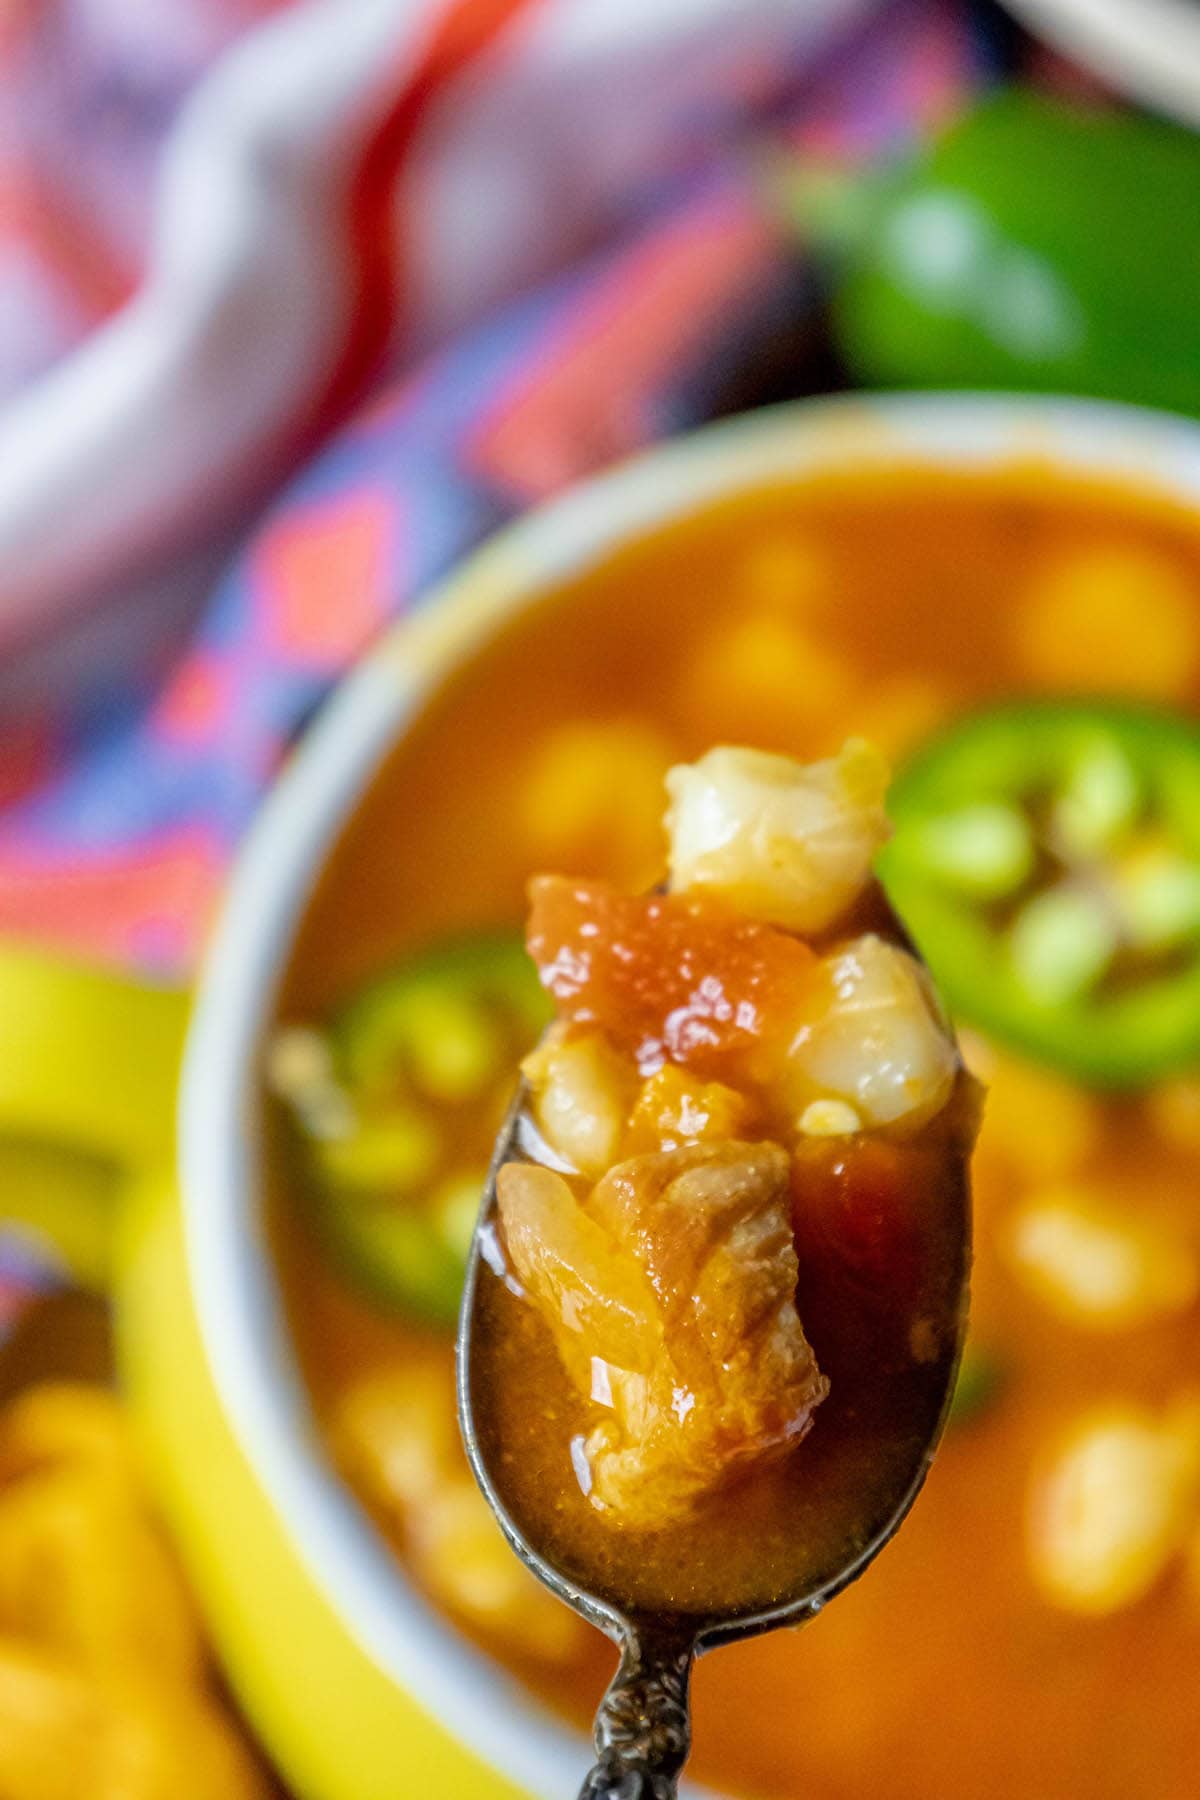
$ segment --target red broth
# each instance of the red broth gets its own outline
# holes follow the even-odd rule
[[[898,760],[945,718],[991,697],[1085,689],[1200,709],[1200,519],[1123,487],[1080,483],[1024,465],[999,476],[904,471],[830,478],[745,495],[629,546],[517,621],[438,692],[376,780],[334,854],[296,944],[283,1003],[288,1016],[318,1014],[404,950],[460,928],[520,923],[528,875],[558,866],[640,887],[657,875],[658,784],[664,764],[724,740],[809,756],[828,754],[849,730],[873,737]],[[1117,1565],[1081,1605],[1046,1517],[1081,1437],[1131,1423],[1151,1434],[1186,1411],[1200,1384],[1200,1311],[1187,1283],[1200,1255],[1200,1070],[1135,1097],[1104,1098],[970,1036],[967,1055],[991,1088],[975,1164],[976,1242],[971,1385],[910,1522],[865,1578],[802,1632],[745,1643],[702,1662],[697,1673],[695,1779],[717,1788],[783,1800],[989,1800],[1018,1793],[1056,1800],[1185,1800],[1200,1768],[1200,1498],[1175,1512],[1140,1577]],[[275,1205],[280,1271],[317,1420],[365,1502],[437,1601],[566,1718],[588,1720],[612,1656],[605,1644],[539,1595],[483,1607],[453,1581],[470,1562],[453,1530],[463,1511],[447,1339],[385,1315],[351,1289],[306,1237],[283,1181]],[[1115,1322],[1071,1304],[1071,1286],[1028,1256],[1028,1220],[1096,1205],[1107,1220],[1144,1227],[1179,1265],[1173,1305]],[[422,1481],[395,1492],[347,1437],[347,1412],[392,1378],[404,1385],[406,1446],[422,1451]],[[1118,1431],[1114,1481],[1130,1473]]]

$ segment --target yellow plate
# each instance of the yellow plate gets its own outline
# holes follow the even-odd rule
[[[175,1093],[189,1001],[183,990],[153,987],[18,943],[0,941],[0,1221],[28,1232],[78,1283],[97,1291],[107,1284],[114,1207],[121,1169],[150,1160],[160,1164],[173,1154]]]
[[[248,1717],[284,1777],[305,1800],[393,1800],[418,1791],[434,1800],[519,1800],[519,1791],[439,1726],[363,1652],[311,1579],[258,1485],[229,1428],[210,1377],[188,1290],[178,1198],[169,1176],[139,1182],[123,1210],[116,1293],[119,1370],[150,1454],[151,1469],[210,1626],[219,1658]]]
[[[76,1284],[99,1294],[107,1288],[110,1269],[110,1242],[121,1181],[111,1163],[54,1144],[0,1137],[0,1222],[7,1228],[15,1226],[37,1245],[44,1246],[54,1264]]]
[[[110,1226],[116,1231],[111,1261],[120,1377],[149,1451],[151,1472],[209,1623],[217,1653],[252,1724],[284,1776],[304,1800],[390,1800],[419,1788],[440,1800],[519,1800],[518,1792],[434,1721],[363,1652],[312,1581],[235,1442],[213,1386],[190,1301],[176,1188],[170,1174],[129,1178],[119,1169],[168,1169],[174,1153],[175,1093],[188,1004],[180,991],[153,988],[13,944],[0,944],[0,1175],[21,1176],[20,1195],[0,1193],[0,1216],[18,1209],[93,1281],[104,1273]]]
[[[188,1007],[188,997],[179,989],[153,987],[17,944],[0,942],[0,1134],[54,1142],[130,1165],[168,1162],[173,1154],[175,1097]]]

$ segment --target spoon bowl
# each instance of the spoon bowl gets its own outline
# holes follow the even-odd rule
[[[516,1503],[495,1426],[497,1298],[521,1291],[506,1263],[499,1227],[497,1176],[501,1166],[542,1149],[527,1109],[528,1087],[522,1079],[498,1136],[469,1257],[458,1335],[458,1406],[463,1439],[476,1478],[515,1554],[556,1596],[612,1639],[620,1651],[619,1666],[595,1716],[596,1760],[581,1789],[581,1800],[671,1800],[690,1747],[689,1679],[692,1662],[702,1652],[774,1629],[801,1626],[862,1573],[900,1527],[924,1482],[950,1407],[965,1329],[970,1243],[970,1213],[965,1154],[955,1163],[947,1189],[951,1247],[943,1290],[949,1314],[939,1353],[922,1373],[920,1429],[909,1432],[909,1454],[891,1467],[885,1488],[874,1491],[865,1524],[857,1537],[817,1552],[786,1588],[764,1605],[714,1604],[693,1595],[686,1605],[646,1605],[644,1598],[623,1596],[615,1579],[599,1565],[590,1581],[534,1540],[534,1531]],[[974,1106],[973,1083],[963,1073],[953,1108],[960,1118]]]

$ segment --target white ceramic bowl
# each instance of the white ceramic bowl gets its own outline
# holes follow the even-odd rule
[[[713,427],[595,480],[501,534],[380,644],[327,707],[267,803],[238,866],[203,979],[186,1064],[182,1106],[181,1161],[190,1288],[220,1405],[279,1524],[337,1616],[374,1663],[452,1734],[468,1733],[475,1754],[522,1789],[555,1800],[572,1791],[588,1756],[583,1741],[552,1720],[429,1610],[320,1455],[287,1336],[260,1219],[260,1127],[253,1102],[260,1044],[296,928],[329,850],[385,754],[446,674],[550,588],[607,555],[624,540],[723,496],[789,475],[898,462],[982,468],[1035,456],[1070,470],[1119,475],[1200,507],[1200,429],[1179,419],[1090,403],[963,396],[836,399],[801,403]],[[426,1789],[431,1800],[449,1800],[450,1787]]]
[[[1195,0],[1006,0],[1006,4],[1030,29],[1095,71],[1113,88],[1192,125],[1200,127],[1200,7]]]

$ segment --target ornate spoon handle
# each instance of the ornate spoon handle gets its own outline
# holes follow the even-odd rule
[[[694,1641],[630,1634],[623,1645],[620,1665],[598,1709],[594,1734],[597,1762],[583,1783],[579,1800],[676,1800],[678,1777],[690,1748],[689,1677],[694,1654]]]

